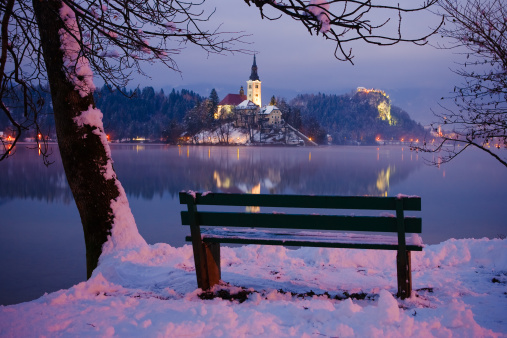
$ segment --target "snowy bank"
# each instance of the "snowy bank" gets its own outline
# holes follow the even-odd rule
[[[507,240],[472,239],[462,240],[452,239],[437,245],[428,245],[423,252],[412,253],[413,287],[415,291],[410,299],[402,301],[392,296],[396,291],[395,253],[386,251],[311,248],[292,250],[281,247],[249,246],[222,249],[222,278],[230,284],[222,294],[242,292],[248,298],[234,301],[217,298],[205,300],[198,297],[191,245],[177,248],[162,244],[133,248],[103,256],[92,278],[69,289],[56,292],[27,303],[0,307],[0,337],[55,336],[217,336],[230,337],[253,336],[421,336],[457,336],[461,337],[494,336],[507,336],[507,321],[504,314],[507,307]]]

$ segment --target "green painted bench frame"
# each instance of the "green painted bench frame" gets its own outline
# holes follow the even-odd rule
[[[406,233],[422,233],[422,218],[404,217],[404,211],[421,211],[421,197],[320,196],[296,195],[256,195],[252,194],[194,193],[196,197],[186,192],[179,192],[180,204],[187,204],[187,211],[181,211],[182,225],[189,225],[191,234],[186,239],[192,242],[198,287],[207,291],[221,280],[220,257],[220,243],[298,246],[392,250],[397,250],[397,273],[398,297],[404,299],[410,296],[412,288],[411,269],[411,251],[422,251],[422,245],[406,245]],[[272,239],[255,239],[223,237],[210,237],[202,236],[200,226],[213,227],[237,227],[283,229],[326,230],[361,232],[380,232],[397,233],[398,244],[353,243],[302,241],[292,241]],[[301,214],[230,212],[197,211],[197,205],[222,206],[248,206],[292,208],[367,210],[390,210],[396,212],[396,217]]]

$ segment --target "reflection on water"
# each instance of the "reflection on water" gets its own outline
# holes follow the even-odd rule
[[[490,237],[507,234],[507,211],[505,207],[507,179],[505,169],[478,151],[465,153],[452,162],[440,168],[426,166],[422,157],[405,147],[320,147],[316,148],[155,146],[139,144],[135,145],[112,145],[114,166],[127,194],[141,235],[150,243],[164,242],[176,246],[182,246],[188,230],[180,224],[179,212],[184,208],[179,204],[177,193],[182,190],[247,193],[393,196],[400,193],[422,197],[423,239],[427,244],[436,243],[449,238]],[[15,157],[0,163],[0,258],[0,272],[0,304],[8,304],[33,299],[47,292],[69,287],[86,278],[84,243],[79,216],[68,187],[60,159],[56,155],[51,158],[55,163],[48,168],[43,165],[36,149],[28,150],[19,145]],[[259,207],[250,207],[248,211],[258,213]]]
[[[73,202],[73,198],[67,183],[60,157],[53,154],[50,159],[54,163],[47,167],[43,164],[42,160],[34,149],[28,149],[24,146],[17,146],[16,151],[14,156],[5,161],[0,162],[0,200],[5,199],[7,200],[15,198],[41,200],[49,202],[53,202],[57,201],[66,204]],[[53,149],[58,154],[58,150]]]
[[[373,157],[366,157],[352,148],[316,148],[310,152],[305,148],[266,148],[246,147],[242,148],[222,147],[183,147],[139,145],[112,146],[115,169],[129,196],[148,199],[168,193],[173,196],[183,189],[237,193],[281,193],[383,196],[389,194],[389,189],[392,184],[406,179],[410,173],[422,165],[415,156],[409,161],[403,161],[403,151],[400,159],[395,151],[388,148],[377,150]],[[57,201],[67,204],[72,201],[72,196],[66,182],[61,160],[54,155],[55,163],[48,168],[44,167],[40,159],[28,150],[20,148],[14,158],[2,163],[2,183],[0,187],[0,199],[17,198],[44,200],[48,202]]]
[[[379,190],[380,195],[387,196],[387,195],[389,188],[389,182],[391,174],[395,172],[394,167],[388,166],[389,167],[385,170],[382,169],[379,173],[377,179],[376,185],[378,192]]]

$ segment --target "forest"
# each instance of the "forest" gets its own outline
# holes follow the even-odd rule
[[[291,100],[286,110],[291,113],[285,118],[287,122],[295,119],[292,115],[300,115],[303,122],[302,129],[317,140],[322,140],[324,131],[331,136],[333,144],[375,144],[376,140],[391,141],[407,141],[424,138],[426,132],[422,125],[412,120],[407,112],[396,106],[391,105],[389,96],[380,90],[367,90],[363,88],[344,95],[310,94],[302,94]]]
[[[344,95],[316,94],[302,94],[290,100],[272,97],[270,104],[275,104],[281,110],[283,119],[291,125],[320,144],[375,144],[377,140],[392,141],[423,139],[425,132],[424,128],[418,123],[411,119],[407,112],[397,106],[392,106],[388,95],[378,90],[357,90]],[[203,129],[216,127],[217,123],[210,118],[220,99],[214,89],[207,99],[190,90],[183,89],[178,91],[174,89],[168,94],[161,90],[156,91],[153,87],[137,88],[133,90],[114,90],[110,87],[104,86],[94,93],[96,105],[103,113],[104,126],[110,140],[127,142],[141,139],[145,142],[179,143],[181,134],[191,135],[199,132]],[[47,88],[40,87],[39,114],[38,118],[42,133],[50,139],[56,139],[55,130],[50,97]],[[0,116],[0,129],[4,134],[4,138],[12,133],[9,129],[9,122],[4,116]],[[24,112],[21,106],[11,105],[11,110],[16,119],[24,119]]]

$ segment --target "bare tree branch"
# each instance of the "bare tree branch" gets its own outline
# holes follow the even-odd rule
[[[354,41],[360,40],[367,43],[382,46],[388,46],[403,42],[408,42],[423,45],[427,43],[426,39],[435,33],[442,24],[443,19],[437,27],[415,38],[405,37],[402,33],[402,13],[416,12],[426,10],[435,4],[438,0],[430,0],[417,7],[407,7],[393,6],[367,0],[313,0],[309,1],[297,0],[284,0],[280,1],[268,0],[244,0],[249,6],[253,5],[258,7],[262,18],[266,18],[272,20],[280,17],[272,18],[264,12],[264,6],[269,6],[303,24],[310,34],[322,34],[325,38],[336,42],[335,56],[338,60],[352,62],[353,56],[351,48],[347,49],[344,45]],[[395,19],[398,24],[393,34],[381,29],[386,28],[387,24]],[[388,17],[381,19],[379,14],[383,14]]]
[[[498,148],[507,148],[507,12],[502,0],[441,0],[440,5],[444,12],[446,20],[446,26],[439,32],[445,37],[450,39],[450,43],[442,48],[456,49],[465,52],[458,52],[465,57],[466,61],[458,64],[458,68],[453,71],[463,79],[463,84],[455,86],[453,96],[449,97],[454,106],[453,110],[441,104],[441,113],[434,113],[438,120],[433,125],[440,125],[443,130],[440,139],[440,143],[435,147],[428,145],[413,148],[427,152],[438,152],[445,151],[444,162],[448,162],[461,153],[462,149],[456,151],[453,145],[462,144],[480,149],[490,155],[502,164],[507,167],[507,156],[502,157],[490,149],[491,146]]]

